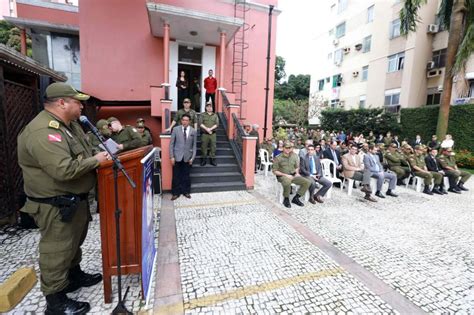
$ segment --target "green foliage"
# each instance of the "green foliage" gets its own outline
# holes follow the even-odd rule
[[[306,100],[309,98],[310,80],[310,75],[299,74],[298,76],[292,75],[289,76],[288,81],[282,83],[276,82],[275,85],[275,91],[274,98],[278,99],[287,100]]]
[[[0,20],[0,43],[1,43],[9,47],[13,48],[19,52],[21,51],[21,34],[19,29],[8,22],[4,20]],[[32,57],[32,52],[31,46],[32,44],[31,39],[27,36],[27,56]]]
[[[436,133],[436,124],[439,111],[439,106],[425,106],[427,107],[415,108],[407,108],[401,109],[401,121],[402,137],[405,138],[414,139],[416,134],[420,134],[423,140],[429,141],[432,135]],[[448,128],[448,133],[452,135],[455,142],[455,149],[460,150],[462,149],[473,150],[474,146],[474,104],[462,105],[451,106]]]
[[[474,169],[474,152],[471,152],[467,150],[461,150],[457,152],[456,151],[456,156],[455,156],[458,167],[463,168],[470,169]]]
[[[284,58],[280,56],[276,56],[275,71],[275,85],[278,81],[279,82],[286,77],[285,66],[286,62]]]
[[[281,140],[286,141],[284,140],[288,140],[288,135],[285,129],[281,127],[276,130],[274,134],[274,139],[278,140],[277,141]]]
[[[307,126],[308,122],[308,113],[309,105],[308,100],[288,100],[274,99],[273,118],[276,123],[281,117],[288,123],[295,124],[299,127]]]
[[[400,131],[400,126],[397,121],[397,115],[390,113],[384,113],[383,109],[356,109],[350,110],[334,109],[323,110],[321,114],[321,128],[325,130],[334,130],[338,131],[343,130],[348,133],[350,132],[357,133],[362,133],[367,136],[369,132],[373,130],[374,134],[383,133],[390,131],[394,134],[398,134]]]

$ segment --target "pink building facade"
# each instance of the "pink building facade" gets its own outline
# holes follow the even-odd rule
[[[262,138],[265,121],[265,94],[269,5],[277,6],[277,0],[262,0],[258,3],[246,1],[244,5],[222,0],[208,1],[175,0],[149,1],[142,0],[124,1],[105,1],[81,0],[79,18],[80,33],[82,90],[98,98],[103,105],[97,114],[102,118],[114,113],[127,123],[133,124],[138,115],[135,110],[139,111],[156,136],[164,129],[162,113],[165,106],[172,111],[178,110],[177,93],[175,85],[179,70],[185,71],[190,82],[195,76],[201,84],[210,69],[214,70],[219,90],[225,90],[229,99],[240,104],[239,118],[243,121],[259,124]],[[278,11],[274,9],[272,17],[272,28],[270,54],[270,86],[267,113],[267,129],[271,132],[272,122],[276,27]],[[204,111],[204,90],[198,103],[194,105],[196,111]],[[216,103],[218,111],[223,111],[221,97],[218,91]],[[169,97],[165,97],[165,86],[169,86]],[[171,99],[167,103],[162,99]]]

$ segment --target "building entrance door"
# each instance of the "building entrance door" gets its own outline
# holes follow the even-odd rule
[[[178,63],[178,73],[181,73],[181,71],[184,71],[187,82],[187,89],[185,97],[191,99],[191,104],[192,104],[191,108],[195,110],[196,112],[200,112],[201,108],[201,98],[202,86],[201,82],[203,81],[201,77],[202,67],[199,65],[194,65],[183,63]],[[178,104],[178,109],[183,108],[183,104]]]

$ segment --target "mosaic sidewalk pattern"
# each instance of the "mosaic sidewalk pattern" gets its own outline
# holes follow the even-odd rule
[[[355,189],[352,198],[338,188],[333,189],[333,196],[321,205],[308,204],[302,208],[294,206],[289,210],[279,205],[274,193],[273,181],[268,177],[259,175],[257,179],[257,191],[273,202],[276,208],[283,209],[314,232],[328,241],[422,309],[427,312],[437,314],[474,314],[474,233],[474,180],[467,182],[470,191],[460,195],[454,194],[430,196],[397,186],[398,198],[377,199],[377,204],[362,200],[363,193]]]
[[[38,258],[38,244],[40,236],[38,230],[22,230],[15,236],[0,235],[0,266],[2,266],[0,276],[0,284],[20,267],[34,267],[38,278],[37,284],[13,310],[7,313],[18,315],[44,313],[46,306],[46,302],[44,297],[40,290]],[[82,247],[83,253],[83,260],[81,264],[82,268],[87,272],[92,273],[102,273],[102,265],[99,218],[99,214],[93,214],[93,221],[90,224],[88,235]],[[117,296],[116,277],[112,278],[113,299],[111,304],[105,304],[103,297],[103,286],[102,282],[93,287],[83,288],[73,293],[68,294],[69,297],[77,300],[90,302],[91,310],[88,314],[106,314],[111,312],[117,303]],[[153,307],[152,303],[145,308],[145,302],[141,298],[141,288],[139,275],[128,275],[122,277],[123,294],[128,286],[130,287],[125,303],[128,310],[136,312]],[[155,196],[155,208],[158,210],[159,198]],[[156,218],[156,236],[158,233],[158,228],[159,214]],[[91,208],[92,213],[95,213],[95,204]],[[154,287],[151,288],[152,292],[154,292]]]
[[[180,198],[175,203],[177,237],[185,314],[293,314],[338,312],[359,314],[370,313],[395,313],[393,309],[377,296],[373,294],[360,282],[341,268],[315,246],[306,240],[247,192],[194,194],[191,200]],[[172,312],[177,305],[168,305],[168,311]]]

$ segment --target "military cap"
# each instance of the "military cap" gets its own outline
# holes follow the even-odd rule
[[[120,121],[115,117],[110,117],[107,119],[108,123],[112,123],[114,121]]]
[[[293,148],[293,144],[291,142],[287,141],[284,143],[284,148]]]
[[[108,121],[104,119],[99,119],[101,120],[97,121],[96,126],[98,130],[99,128],[99,130],[104,128],[104,126],[108,126],[109,124],[109,122]]]
[[[46,88],[46,97],[48,98],[52,98],[69,97],[80,101],[84,101],[89,99],[90,97],[89,95],[85,94],[79,92],[70,85],[65,83],[60,82],[56,82],[51,84]]]
[[[208,106],[212,106],[212,102],[210,101],[209,100],[206,104],[206,108]]]
[[[137,123],[144,122],[146,121],[142,118],[138,118],[136,121]]]

